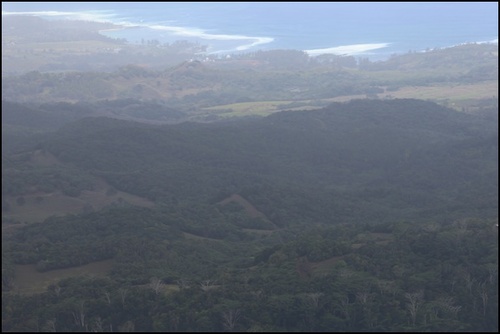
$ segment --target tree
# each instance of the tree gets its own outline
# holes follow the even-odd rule
[[[222,312],[222,323],[224,327],[227,331],[231,332],[233,331],[236,324],[240,317],[241,313],[239,309],[233,310],[235,309],[231,309],[226,311]]]
[[[488,303],[488,293],[487,282],[483,282],[479,284],[478,288],[478,292],[482,302],[483,308],[483,316],[486,316],[486,312]]]
[[[419,310],[422,304],[423,298],[423,292],[421,289],[420,291],[413,293],[405,293],[405,297],[408,301],[409,302],[405,305],[410,314],[411,322],[412,320],[412,325],[415,326],[418,313]]]
[[[341,312],[345,319],[350,323],[351,321],[351,305],[348,294],[346,295],[341,298],[339,305]]]
[[[398,289],[397,285],[395,281],[379,280],[377,280],[377,285],[380,290],[380,292],[381,294],[390,293],[392,296],[394,298],[398,290]]]
[[[94,319],[91,324],[90,329],[93,332],[102,332],[104,331],[103,324],[101,317],[98,317]]]
[[[210,291],[215,285],[216,281],[212,280],[203,280],[205,281],[200,282],[200,286],[203,291],[206,292]]]
[[[308,308],[309,309],[305,312],[304,313],[305,319],[309,324],[311,332],[312,331],[314,327],[316,316],[317,318],[317,312],[319,309],[320,298],[324,295],[322,292],[317,292],[315,293],[306,293],[304,296],[304,301]]]
[[[305,294],[306,299],[306,303],[312,307],[312,308],[317,309],[319,305],[319,301],[320,299],[324,294],[321,292],[317,292],[315,293],[309,293]]]
[[[126,297],[129,291],[127,288],[120,288],[118,291],[121,299],[122,305],[123,307],[125,304]]]
[[[54,291],[57,297],[59,297],[62,289],[57,283],[54,288]]]
[[[455,305],[455,301],[453,297],[442,297],[437,300],[437,304],[441,310],[447,314],[451,315],[453,319],[456,319],[457,315],[457,314],[461,309],[463,307]]]
[[[150,287],[152,288],[156,295],[159,295],[164,285],[164,284],[161,279],[160,279],[156,277],[152,277],[150,281]]]
[[[56,319],[54,318],[46,321],[45,325],[42,327],[42,331],[47,332],[57,332],[56,327]]]
[[[365,289],[356,293],[356,302],[360,304],[361,305],[361,309],[363,316],[364,321],[368,326],[369,328],[373,328],[373,327],[375,323],[375,317],[372,316],[371,305],[371,301],[373,297],[373,293],[372,295],[369,291],[370,290],[365,288]]]
[[[178,279],[176,282],[180,290],[182,290],[186,289],[190,287],[190,283],[187,279],[181,278],[182,279]]]
[[[110,304],[111,306],[111,295],[108,291],[104,291],[104,293],[106,300],[109,306]]]
[[[82,329],[86,329],[87,324],[86,323],[85,319],[86,315],[85,307],[85,302],[81,301],[72,313],[74,321],[76,326],[80,327]]]
[[[121,325],[119,327],[118,331],[121,332],[134,332],[135,326],[134,322],[129,320],[130,321],[127,321]]]

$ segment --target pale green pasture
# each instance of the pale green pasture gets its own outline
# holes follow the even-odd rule
[[[62,279],[84,275],[87,275],[93,277],[105,277],[111,269],[113,264],[113,260],[106,260],[89,263],[85,265],[64,269],[51,270],[43,273],[37,271],[34,265],[15,265],[15,275],[13,293],[17,292],[23,294],[34,294],[44,292],[51,284],[55,284]]]

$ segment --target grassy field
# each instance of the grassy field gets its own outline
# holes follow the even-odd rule
[[[15,275],[13,293],[18,293],[28,295],[45,292],[47,287],[62,279],[84,275],[98,277],[102,277],[106,276],[113,266],[113,260],[105,260],[91,263],[77,267],[53,270],[41,273],[36,270],[34,265],[15,265]]]
[[[235,202],[242,206],[248,215],[253,218],[260,218],[266,222],[269,223],[269,227],[274,230],[278,229],[276,225],[266,217],[266,215],[256,209],[254,205],[247,200],[241,196],[237,194],[233,194],[226,198],[217,204],[223,205],[227,205],[226,204],[231,202]],[[254,231],[254,229],[249,229]]]
[[[492,98],[498,98],[498,81],[489,81],[480,83],[467,85],[463,84],[457,85],[412,86],[404,87],[396,91],[385,92],[377,95],[378,98],[386,99],[401,98],[411,98],[429,100],[460,111],[475,104],[478,100]],[[266,116],[283,110],[281,106],[295,102],[303,104],[304,106],[287,109],[285,110],[310,110],[319,108],[318,102],[325,104],[333,102],[344,102],[355,99],[362,99],[368,97],[365,95],[347,95],[328,99],[324,99],[317,101],[307,100],[297,101],[263,101],[238,103],[209,107],[202,110],[208,114],[215,114],[222,118],[249,116]]]
[[[266,116],[274,112],[278,111],[279,106],[293,102],[294,101],[260,101],[258,102],[247,102],[230,104],[211,107],[203,108],[203,112],[204,111],[211,114],[216,114],[220,117],[226,118],[229,117],[236,117],[252,115],[255,116]]]
[[[188,239],[197,240],[201,240],[214,241],[221,242],[224,240],[212,238],[199,236],[197,235],[185,232],[183,232],[183,235]]]
[[[267,218],[263,213],[259,211],[249,202],[244,198],[241,196],[237,194],[232,194],[232,195],[226,198],[217,204],[224,205],[231,202],[235,202],[241,205],[245,210],[245,211],[250,217],[255,218],[261,218],[267,220]]]
[[[77,197],[71,197],[64,194],[60,191],[50,193],[38,192],[34,192],[24,195],[24,204],[20,205],[17,201],[17,196],[4,196],[3,201],[9,204],[10,208],[9,212],[2,212],[2,219],[13,220],[30,223],[42,221],[51,216],[61,216],[67,214],[77,214],[90,209],[97,210],[114,203],[119,204],[126,202],[133,205],[145,207],[152,207],[154,203],[144,198],[120,191],[117,191],[111,194],[107,191],[112,187],[101,178],[95,177],[93,182],[94,184],[94,190],[85,190]],[[30,164],[42,167],[46,166],[61,165],[57,158],[49,153],[38,150],[31,153]],[[10,229],[11,225],[6,225],[2,224],[2,231]]]
[[[393,92],[387,92],[379,95],[380,98],[387,98],[391,97],[396,98],[412,98],[428,100],[432,100],[439,103],[446,103],[451,107],[455,107],[461,105],[465,101],[475,100],[489,98],[498,98],[498,81],[489,81],[480,83],[468,85],[441,85],[431,86],[405,87]]]
[[[112,195],[106,194],[106,188],[99,188],[92,191],[83,191],[79,197],[69,197],[60,192],[48,193],[34,193],[23,196],[25,200],[24,204],[20,205],[16,202],[16,198],[12,196],[5,196],[3,200],[10,204],[10,211],[2,214],[2,218],[13,219],[17,221],[30,223],[42,221],[51,216],[61,216],[67,214],[75,214],[83,212],[85,208],[91,208],[97,210],[114,203],[119,204],[125,202],[133,205],[145,207],[152,207],[154,203],[144,198],[119,191]]]
[[[303,276],[308,271],[310,275],[319,276],[325,275],[331,273],[336,267],[339,261],[343,259],[345,255],[340,256],[335,256],[325,260],[316,262],[307,262],[307,265],[300,266],[300,260],[298,263],[298,270],[299,274]],[[351,249],[358,249],[364,246],[369,242],[373,242],[377,245],[385,246],[393,240],[392,234],[388,233],[372,233],[368,232],[366,233],[362,233],[357,235],[355,239],[355,243],[351,244]]]

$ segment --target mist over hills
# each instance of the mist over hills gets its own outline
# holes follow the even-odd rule
[[[341,3],[222,3],[147,3],[143,4],[133,3],[119,4],[94,2],[85,4],[53,4],[49,3],[29,4],[6,3],[3,7],[3,16],[12,20],[27,14],[45,18],[49,21],[85,20],[118,24],[118,29],[102,33],[108,36],[126,39],[131,44],[145,44],[146,41],[161,45],[183,38],[206,46],[203,55],[219,54],[224,56],[249,51],[276,49],[291,49],[306,50],[310,54],[327,53],[358,55],[376,59],[387,59],[391,54],[475,42],[494,40],[497,36],[498,24],[495,14],[497,7],[494,3],[460,3],[456,4],[438,3],[402,4],[366,3],[360,8],[357,4]]]
[[[61,161],[105,177],[115,188],[157,201],[166,198],[207,200],[220,193],[238,193],[259,184],[285,184],[292,187],[305,187],[318,192],[360,193],[365,189],[397,189],[397,193],[426,193],[430,203],[452,206],[468,205],[462,202],[453,203],[466,188],[467,183],[486,188],[482,198],[492,205],[497,197],[494,187],[489,186],[495,183],[495,141],[497,137],[496,126],[483,118],[461,113],[427,102],[416,100],[393,100],[389,101],[357,100],[346,104],[337,103],[318,111],[285,111],[260,119],[235,122],[202,124],[186,123],[175,125],[148,125],[105,118],[87,118],[69,124],[37,141],[38,147],[52,154]],[[426,205],[407,199],[406,206],[423,209]],[[472,158],[464,159],[468,153]]]
[[[365,99],[333,104],[319,110],[281,111],[265,117],[206,123],[152,124],[99,116],[70,120],[70,114],[47,113],[57,121],[36,131],[33,116],[45,114],[38,106],[4,103],[8,112],[3,119],[3,153],[2,212],[7,234],[3,247],[4,287],[7,291],[29,278],[19,270],[34,270],[29,276],[41,281],[37,294],[16,299],[8,292],[6,302],[17,315],[32,298],[42,298],[48,306],[44,318],[57,317],[59,326],[71,331],[80,329],[61,307],[67,303],[89,316],[91,327],[100,320],[118,327],[133,323],[141,330],[170,328],[152,320],[163,307],[179,314],[178,330],[216,330],[228,327],[219,318],[234,308],[246,315],[236,325],[240,328],[260,326],[271,329],[386,329],[407,328],[406,297],[416,289],[427,294],[419,299],[425,305],[441,305],[443,296],[471,311],[461,320],[452,321],[447,314],[426,324],[417,319],[411,328],[495,328],[496,304],[492,297],[486,308],[474,310],[467,302],[471,296],[466,283],[469,276],[488,282],[489,269],[495,262],[495,222],[498,212],[498,133],[496,124],[487,117],[463,113],[426,101],[410,99],[378,100]],[[386,301],[402,299],[400,306],[378,308],[376,299],[369,306],[374,324],[364,324],[365,310],[352,309],[358,320],[345,318],[334,305],[363,292]],[[303,313],[311,306],[306,301],[315,296],[323,300],[313,323],[295,320],[294,313],[272,304],[279,299],[295,302]],[[72,276],[73,270],[86,268],[93,276],[73,277],[50,283],[37,276],[60,272]],[[187,322],[192,307],[200,311],[209,305],[210,312],[205,324]],[[32,328],[6,314],[5,329]],[[479,291],[495,294],[495,284],[472,285],[473,297]],[[261,311],[286,319],[288,323],[262,318]],[[381,325],[377,323],[396,313],[402,316]],[[376,288],[393,284],[392,294]],[[99,309],[85,308],[85,303],[103,304]],[[147,309],[153,316],[136,317]],[[338,314],[338,320],[329,320],[328,314]],[[40,223],[23,224],[18,218]],[[351,304],[361,306],[359,296]],[[96,264],[106,269],[89,269]],[[94,296],[96,288],[103,293]]]
[[[14,29],[2,31],[2,308],[2,331],[208,331],[344,332],[355,331],[498,331],[498,46],[493,44],[468,44],[422,53],[410,52],[377,62],[359,58],[330,55],[311,57],[299,50],[268,50],[223,57],[197,57],[203,46],[182,41],[164,46],[149,40],[138,46],[96,35],[110,25],[79,22],[42,22],[35,18],[19,18]],[[30,34],[28,23],[40,26],[38,34]]]

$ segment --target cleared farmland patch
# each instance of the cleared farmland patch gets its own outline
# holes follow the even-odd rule
[[[11,220],[30,223],[42,221],[51,216],[60,216],[68,214],[76,214],[101,209],[106,206],[115,204],[120,205],[126,203],[137,206],[146,207],[150,207],[155,206],[153,202],[147,199],[127,193],[119,191],[111,195],[107,192],[105,187],[96,187],[96,190],[91,191],[85,190],[77,197],[66,196],[62,192],[44,193],[39,192],[30,194],[23,196],[24,201],[21,205],[14,196],[5,196],[4,201],[8,203],[11,209],[7,212],[2,214],[2,217]]]
[[[113,266],[113,260],[103,260],[76,267],[64,269],[58,269],[45,272],[37,272],[35,264],[25,265],[15,265],[15,275],[13,293],[18,293],[28,295],[40,293],[44,292],[50,285],[58,282],[59,280],[71,277],[86,275],[97,277],[103,277],[107,275]]]

